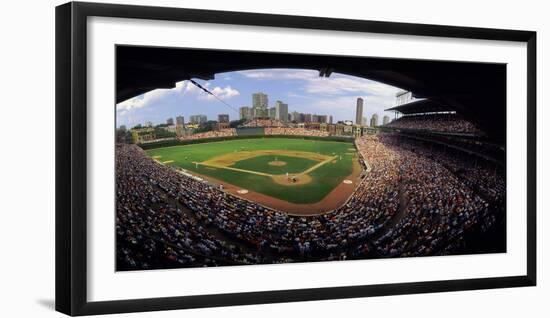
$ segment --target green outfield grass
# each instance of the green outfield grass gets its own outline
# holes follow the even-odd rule
[[[253,191],[261,193],[293,203],[314,203],[320,201],[346,177],[352,173],[352,163],[357,157],[352,142],[344,142],[275,138],[243,139],[152,149],[146,151],[150,156],[169,165],[173,165]],[[308,152],[334,158],[307,174],[311,177],[311,182],[303,185],[295,186],[282,185],[275,182],[268,176],[203,165],[199,163],[214,159],[220,156],[231,157],[231,153],[237,155],[241,152],[260,151],[272,151],[274,150]],[[245,159],[232,163],[228,167],[276,175],[299,173],[313,167],[323,161],[293,156],[270,154]],[[279,161],[283,161],[287,164],[283,166],[268,165],[270,161],[274,161],[276,156]]]
[[[302,158],[280,155],[261,155],[253,158],[241,160],[230,166],[236,168],[261,172],[272,174],[286,174],[287,172],[290,174],[299,173],[313,166],[318,163],[318,161]],[[270,163],[276,160],[286,163],[283,166],[270,165]]]

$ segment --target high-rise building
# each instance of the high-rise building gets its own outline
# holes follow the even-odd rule
[[[276,108],[274,107],[270,107],[272,108],[268,108],[268,117],[271,119],[276,119]]]
[[[318,122],[321,123],[327,123],[327,115],[318,115]]]
[[[218,122],[221,123],[229,123],[229,115],[227,114],[218,114]]]
[[[170,126],[174,125],[174,120],[173,118],[169,118],[166,120],[166,124]]]
[[[390,117],[386,115],[383,117],[383,125],[387,125],[390,121]]]
[[[333,117],[331,114],[329,117],[329,124],[333,124]]]
[[[363,113],[363,100],[360,96],[358,99],[357,97],[356,112],[356,119],[355,123],[359,125],[363,124],[362,123]]]
[[[200,114],[198,115],[191,115],[190,118],[190,123],[192,124],[196,124],[200,125],[206,123],[207,120],[207,116],[205,115]]]
[[[239,108],[239,112],[240,116],[239,116],[241,120],[243,119],[248,120],[253,118],[252,113],[252,108],[247,106],[244,106]]]
[[[275,104],[275,118],[278,119],[283,122],[287,122],[288,120],[288,104],[286,104],[278,100]]]
[[[184,116],[177,116],[176,119],[176,135],[179,137],[181,137],[185,135],[185,127]]]
[[[378,125],[378,116],[377,114],[373,114],[371,118],[370,126],[373,127],[379,126]]]
[[[308,123],[312,122],[312,114],[303,114],[303,122]]]
[[[296,111],[294,111],[290,113],[290,121],[295,122],[299,122],[300,120],[300,114]]]
[[[361,125],[366,126],[368,126],[368,119],[367,117],[363,117]]]
[[[266,108],[268,107],[268,95],[260,92],[253,94],[253,107],[257,107]]]
[[[252,102],[253,116],[254,118],[263,117],[268,117],[268,109],[267,111],[268,103],[268,95],[261,92],[256,93],[252,94]]]

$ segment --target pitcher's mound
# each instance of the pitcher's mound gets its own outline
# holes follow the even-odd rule
[[[272,176],[273,181],[278,184],[282,185],[291,186],[297,186],[307,184],[311,182],[311,178],[310,176],[306,174],[301,174],[303,175],[297,175],[293,180],[293,176],[291,174],[288,178],[286,175],[276,175]]]
[[[282,161],[272,161],[268,163],[269,165],[274,166],[283,166],[287,164],[286,162]]]

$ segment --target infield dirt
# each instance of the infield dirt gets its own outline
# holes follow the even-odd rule
[[[362,169],[358,161],[354,161],[353,166],[352,173],[344,179],[348,180],[352,180],[354,184],[346,184],[342,182],[338,185],[325,197],[319,202],[308,204],[301,204],[293,203],[247,189],[248,193],[244,194],[238,192],[244,189],[242,188],[209,176],[197,174],[201,177],[213,183],[223,185],[223,191],[244,199],[293,215],[300,216],[306,216],[323,214],[331,211],[345,204],[354,191],[356,184],[360,182],[360,177]]]

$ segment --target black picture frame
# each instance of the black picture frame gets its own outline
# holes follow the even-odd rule
[[[377,296],[528,286],[536,286],[536,32],[510,30],[355,20],[313,17],[233,12],[175,8],[71,2],[56,7],[56,227],[56,289],[55,304],[56,310],[69,315],[84,315],[239,305]],[[303,289],[141,299],[91,302],[87,302],[87,253],[86,183],[87,155],[86,87],[87,18],[92,16],[227,24],[376,33],[525,42],[527,46],[527,246],[527,274],[523,276],[451,280],[342,287]]]

